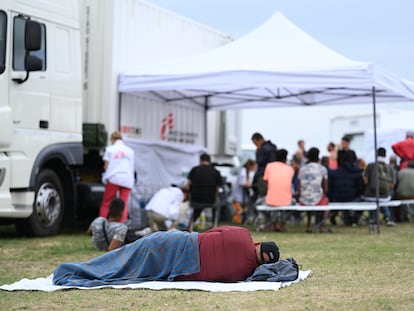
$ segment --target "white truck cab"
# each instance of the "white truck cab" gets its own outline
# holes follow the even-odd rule
[[[63,220],[73,221],[76,196],[74,183],[76,168],[82,164],[83,153],[82,144],[82,104],[79,17],[78,0],[45,0],[41,1],[23,0],[2,0],[0,4],[0,187],[0,222],[15,222],[18,230],[27,235],[45,236],[57,233]]]
[[[120,73],[151,65],[170,62],[223,45],[233,39],[228,35],[142,0],[0,0],[0,223],[15,223],[18,230],[25,235],[44,236],[56,234],[62,226],[85,225],[97,216],[104,188],[101,182],[103,149],[108,144],[107,133],[120,129],[128,138],[160,141],[163,118],[174,114],[177,127],[170,139],[179,139],[176,133],[188,133],[188,128],[194,128],[195,136],[201,139],[186,143],[200,146],[205,144],[204,136],[206,113],[203,109],[182,113],[182,107],[161,100],[136,98],[125,101],[118,91],[118,79]],[[212,154],[234,152],[236,144],[234,132],[231,137],[218,130],[215,135],[230,148],[221,148],[214,140]],[[235,123],[220,113],[213,117],[228,124]],[[146,172],[136,170],[142,184],[150,183],[143,178]]]

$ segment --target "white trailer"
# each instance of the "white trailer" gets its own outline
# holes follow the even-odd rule
[[[118,103],[117,82],[118,74],[128,68],[172,59],[176,57],[196,53],[229,42],[229,37],[212,29],[140,0],[107,1],[89,0],[82,1],[74,0],[2,0],[0,4],[0,92],[2,96],[0,109],[0,222],[15,222],[17,229],[28,235],[45,236],[57,233],[63,221],[73,224],[76,213],[78,170],[83,168],[83,158],[82,123],[103,123],[108,131],[118,129],[122,124]]]
[[[83,121],[90,123],[104,123],[109,133],[120,128],[117,85],[119,73],[128,71],[154,64],[165,63],[217,47],[231,41],[231,37],[214,29],[142,0],[107,0],[103,1],[93,0],[81,0],[82,43],[84,79],[83,87],[84,91],[84,106]]]

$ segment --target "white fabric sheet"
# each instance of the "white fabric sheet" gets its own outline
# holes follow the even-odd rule
[[[299,276],[297,280],[290,282],[247,282],[227,283],[213,282],[191,281],[176,281],[172,282],[164,281],[152,281],[135,284],[121,285],[112,285],[93,287],[80,287],[60,286],[54,285],[52,281],[54,275],[50,275],[45,278],[29,279],[25,278],[12,284],[7,284],[0,286],[0,289],[8,291],[26,290],[33,291],[38,291],[51,292],[66,289],[80,289],[84,290],[89,289],[112,288],[117,289],[150,289],[155,290],[170,289],[193,290],[197,290],[215,292],[246,291],[269,290],[275,291],[281,288],[286,287],[304,280],[311,275],[312,271],[311,270],[299,271]]]
[[[137,174],[137,183],[132,193],[133,198],[132,203],[136,200],[144,199],[147,202],[159,189],[172,185],[170,184],[184,185],[187,180],[187,175],[192,167],[199,164],[199,157],[201,153],[206,152],[206,148],[199,146],[186,145],[160,141],[149,141],[126,138],[124,140],[126,145],[134,150],[135,156],[135,170]]]

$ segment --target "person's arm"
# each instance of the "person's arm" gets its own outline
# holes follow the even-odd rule
[[[334,174],[336,174],[332,171],[330,171],[330,174],[328,171],[328,197],[329,201],[331,201],[333,200],[334,184]]]
[[[246,187],[249,188],[252,186],[254,173],[253,172],[251,169],[246,169]]]
[[[238,182],[239,186],[244,187],[248,187],[250,186],[249,181],[249,173],[247,169],[248,168],[243,167],[239,173],[238,178]]]
[[[118,248],[121,247],[122,243],[122,242],[114,238],[113,238],[110,243],[108,247],[108,251],[110,251]]]
[[[277,149],[276,145],[270,144],[269,144],[270,146],[268,147],[270,147],[268,151],[267,150],[268,154],[267,159],[268,160],[267,163],[274,162],[276,161],[276,153]]]
[[[328,179],[325,177],[327,176],[325,176],[322,181],[322,186],[324,195],[327,195],[328,193]]]
[[[189,179],[187,179],[187,182],[186,185],[182,188],[185,189],[187,192],[190,191],[191,185],[191,180]]]
[[[298,177],[297,184],[297,186],[296,191],[297,192],[293,193],[293,195],[299,197],[301,192],[301,181]],[[294,177],[292,180],[292,184],[294,181]]]
[[[264,170],[263,179],[264,183],[265,181],[266,187],[268,184],[268,176],[269,174],[268,169],[268,165],[266,165]]]
[[[218,195],[220,191],[220,188],[224,186],[223,183],[223,179],[220,173],[217,169],[213,169],[215,170],[216,178],[216,194]]]
[[[398,147],[397,143],[396,143],[392,145],[391,148],[396,155],[399,156],[398,153],[398,149],[397,151]]]
[[[363,181],[364,185],[368,185],[369,179],[370,174],[371,176],[371,171],[376,168],[371,165],[373,164],[368,164],[368,165],[364,172]]]
[[[94,224],[95,223],[97,218],[95,218],[90,224],[86,232],[86,233],[88,236],[92,236],[93,234],[92,226],[93,228]]]
[[[387,165],[388,176],[389,182],[389,187],[390,193],[391,193],[395,186],[394,176],[392,167],[389,165]]]
[[[359,196],[363,194],[365,189],[364,177],[361,175],[356,179],[357,185],[356,184],[357,188],[357,195]]]
[[[392,145],[391,147],[394,153],[401,158],[404,158],[406,156],[405,147],[404,141],[400,141],[402,142],[398,142]]]

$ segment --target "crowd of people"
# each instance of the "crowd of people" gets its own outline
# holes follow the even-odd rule
[[[244,188],[244,193],[248,193],[246,188],[251,188],[253,193],[249,199],[243,198],[242,203],[246,206],[262,197],[268,206],[281,206],[295,204],[321,206],[321,211],[317,213],[307,212],[306,232],[314,232],[311,217],[315,214],[315,222],[319,232],[331,232],[330,225],[337,225],[340,221],[345,225],[355,226],[364,222],[374,221],[377,216],[375,211],[371,212],[366,219],[362,218],[363,212],[344,211],[334,212],[324,211],[323,206],[331,202],[348,202],[377,201],[385,202],[394,199],[414,199],[414,133],[408,130],[405,140],[397,142],[391,146],[395,154],[389,157],[388,162],[385,146],[380,146],[377,151],[377,162],[367,163],[350,148],[351,136],[343,136],[339,145],[332,142],[328,142],[325,156],[320,157],[320,149],[313,147],[306,151],[304,139],[298,141],[298,148],[289,162],[287,150],[277,148],[275,144],[265,138],[259,133],[253,133],[251,140],[257,146],[256,159],[257,169],[250,185],[246,179],[240,178],[239,186]],[[395,226],[395,222],[408,221],[408,213],[405,207],[390,208],[386,206],[380,206],[384,222],[389,226]],[[289,215],[285,212],[279,212],[263,230],[274,231],[287,231],[285,226]],[[247,169],[243,168],[240,176],[246,176]],[[293,217],[301,217],[300,213],[293,213]],[[247,163],[252,163],[251,158]]]
[[[137,282],[148,280],[196,280],[233,282],[245,280],[262,264],[272,264],[280,260],[279,248],[275,242],[253,242],[250,232],[245,228],[237,226],[218,226],[218,221],[213,228],[203,233],[192,232],[192,226],[206,207],[217,211],[219,189],[223,181],[219,171],[215,169],[208,154],[201,154],[199,164],[193,167],[187,177],[187,183],[181,187],[173,185],[161,189],[155,193],[145,208],[150,229],[139,236],[128,240],[128,197],[134,182],[134,152],[123,143],[120,132],[114,132],[111,136],[112,145],[105,150],[103,182],[105,186],[105,193],[99,215],[89,226],[86,234],[91,235],[94,247],[107,253],[87,262],[64,263],[58,266],[54,273],[53,283],[58,285],[93,286],[104,284],[118,284],[126,281]],[[376,152],[376,162],[365,164],[350,147],[350,137],[344,136],[339,147],[334,142],[327,145],[327,155],[320,158],[320,150],[314,146],[306,151],[304,139],[298,140],[298,149],[288,162],[288,151],[267,140],[259,133],[252,134],[252,141],[256,146],[256,159],[248,159],[241,169],[232,193],[233,206],[239,218],[247,218],[249,210],[261,199],[271,206],[281,206],[294,204],[320,206],[320,211],[313,213],[319,232],[331,232],[328,222],[336,226],[339,216],[345,226],[361,224],[361,213],[343,211],[340,215],[323,209],[330,202],[349,202],[377,200],[388,201],[395,197],[401,199],[414,199],[414,133],[407,132],[406,140],[392,144],[393,151],[400,159],[400,166],[393,155],[386,164],[386,149],[381,146]],[[287,218],[285,212],[279,211],[265,229],[280,232],[286,231]],[[393,219],[400,221],[408,220],[406,211],[392,213],[389,207],[383,206],[381,211],[388,226],[395,225]],[[182,205],[186,200],[192,213],[185,230],[175,230],[178,220],[183,213]],[[312,228],[312,212],[307,212],[306,232],[315,232]],[[375,210],[367,216],[370,221],[377,217]],[[239,224],[244,221],[236,217],[234,221]]]
[[[200,154],[199,165],[192,168],[187,177],[187,182],[182,188],[173,185],[159,189],[152,197],[145,207],[150,228],[148,233],[131,240],[128,239],[128,220],[124,219],[127,214],[127,199],[122,194],[131,189],[133,156],[130,149],[122,143],[122,137],[118,131],[111,135],[112,145],[107,148],[104,158],[105,162],[103,178],[106,188],[100,214],[90,225],[86,233],[91,236],[94,247],[107,253],[86,263],[63,263],[55,269],[53,283],[59,285],[70,285],[95,286],[101,284],[116,284],[127,281],[138,282],[149,280],[181,280],[189,281],[196,280],[233,282],[246,280],[259,265],[276,263],[279,259],[279,248],[275,242],[253,242],[251,234],[246,228],[235,226],[218,226],[218,221],[215,227],[203,233],[192,232],[191,226],[200,216],[204,208],[216,208],[219,189],[222,184],[222,178],[219,171],[215,169],[208,154]],[[187,200],[192,214],[185,230],[174,230],[182,212],[181,205]],[[247,188],[251,187],[256,169],[255,160],[246,165],[246,171],[241,186]],[[245,196],[243,190],[238,194],[241,199]],[[128,169],[132,171],[125,174]]]
[[[328,142],[325,155],[320,157],[321,151],[314,146],[307,150],[303,139],[297,140],[298,149],[289,160],[287,150],[278,147],[259,133],[254,133],[251,138],[256,147],[256,159],[248,159],[241,168],[236,181],[233,185],[231,199],[234,212],[233,222],[237,224],[246,223],[255,212],[255,204],[261,200],[270,206],[281,206],[294,204],[320,206],[320,212],[306,212],[306,232],[315,232],[315,226],[319,232],[331,232],[331,227],[340,224],[353,226],[376,219],[376,211],[370,212],[368,217],[363,218],[363,212],[343,211],[327,211],[322,208],[330,202],[344,202],[377,201],[377,196],[382,203],[394,199],[414,199],[414,133],[409,131],[405,140],[396,143],[391,146],[395,154],[390,156],[388,162],[385,146],[379,147],[377,151],[377,162],[367,163],[350,148],[351,137],[345,135],[339,144]],[[212,208],[216,227],[220,213],[218,196],[223,179],[219,171],[215,169],[208,154],[201,154],[199,164],[192,168],[187,177],[187,183],[180,187],[173,185],[158,190],[145,207],[148,226],[144,231],[139,231],[135,237],[128,235],[128,197],[134,182],[134,152],[123,143],[121,134],[115,131],[111,136],[111,144],[105,150],[103,182],[105,186],[105,192],[98,218],[93,221],[88,229],[88,234],[92,236],[94,246],[101,250],[112,250],[141,237],[150,232],[167,231],[178,227],[182,230],[192,231],[195,223],[206,208]],[[272,222],[261,229],[269,231],[286,231],[286,224],[289,219],[297,223],[302,220],[302,212],[277,212],[272,217]],[[394,226],[395,222],[408,221],[408,209],[381,206],[381,212],[385,223],[389,226]]]

